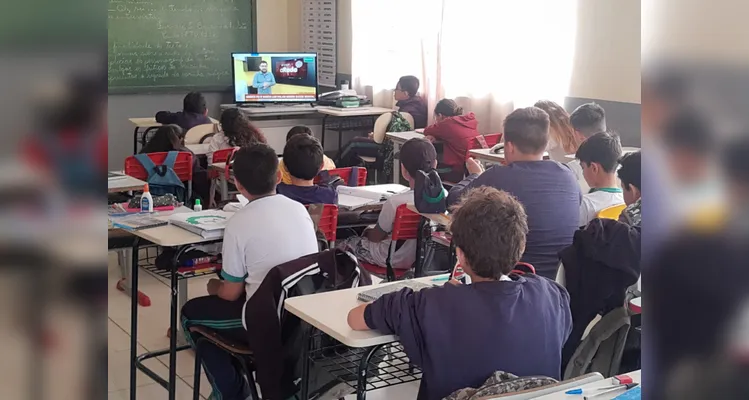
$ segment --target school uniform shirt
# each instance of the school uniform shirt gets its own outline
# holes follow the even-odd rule
[[[160,111],[155,116],[156,122],[163,124],[175,124],[181,127],[186,132],[196,126],[206,124],[213,124],[209,117],[203,114],[187,112],[178,112]]]
[[[582,167],[579,160],[575,159],[575,160],[570,161],[565,164],[574,174],[579,185],[582,193],[589,193],[590,188],[585,179],[583,173]]]
[[[595,188],[583,196],[580,208],[580,221],[579,226],[584,226],[596,217],[599,212],[609,207],[624,204],[623,193],[621,188]]]
[[[443,163],[452,167],[459,168],[461,172],[463,171],[468,152],[472,147],[472,142],[474,138],[480,135],[477,130],[478,123],[473,112],[468,114],[450,117],[427,127],[424,131],[424,135],[432,136],[444,143],[443,150]]]
[[[391,264],[395,269],[409,269],[415,261],[417,244],[415,239],[407,240],[399,247],[397,241],[392,241],[390,237],[380,242],[371,242],[365,237],[354,236],[339,242],[337,246],[340,250],[351,251],[360,261],[376,265],[385,268],[389,250],[392,251]],[[392,232],[397,209],[400,205],[414,202],[414,195],[412,190],[391,197],[385,202],[378,218],[377,225],[381,230],[389,234]]]
[[[279,165],[279,169],[282,174],[282,183],[291,184],[291,176],[287,168],[282,160],[280,160]],[[330,170],[336,168],[336,164],[329,157],[324,155],[323,158],[323,166],[322,170]]]
[[[304,206],[282,195],[272,195],[253,200],[238,211],[229,220],[225,229],[223,244],[223,262],[221,276],[226,280],[232,282],[245,282],[246,299],[250,299],[270,270],[278,265],[318,251],[318,246],[313,222]]]
[[[556,276],[559,262],[558,252],[572,244],[574,232],[579,228],[580,205],[582,194],[573,173],[566,166],[550,160],[514,162],[506,166],[493,166],[480,175],[472,174],[456,185],[449,192],[448,205],[456,204],[467,190],[482,186],[488,186],[505,191],[517,198],[526,210],[529,230],[527,237],[526,248],[521,260],[534,266],[537,274],[553,280]]]
[[[420,96],[417,95],[405,100],[401,100],[396,103],[399,112],[407,112],[414,118],[414,129],[426,128],[427,124],[428,112],[426,100]]]
[[[277,185],[277,193],[287,197],[304,205],[313,204],[337,204],[338,195],[334,187],[317,185],[307,186],[299,186],[282,183]]]
[[[445,285],[441,287],[424,289],[417,292],[407,289],[385,295],[365,308],[364,317],[367,326],[383,333],[397,335],[409,359],[423,371],[418,400],[442,399],[456,390],[468,387],[479,387],[492,373],[499,370],[522,376],[540,375],[560,379],[561,350],[573,326],[567,291],[553,281],[534,275],[511,275],[511,280],[473,283],[469,285]]]

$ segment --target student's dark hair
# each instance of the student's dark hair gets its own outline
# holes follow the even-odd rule
[[[451,117],[461,115],[463,114],[463,110],[454,100],[450,99],[441,99],[437,104],[434,109],[434,113],[442,115],[446,117]]]
[[[183,102],[183,111],[188,113],[205,114],[207,107],[206,100],[203,94],[199,92],[190,92],[184,97]]]
[[[641,190],[641,151],[627,153],[618,161],[621,166],[617,172],[619,178],[625,187],[629,187],[630,184]]]
[[[307,135],[300,134],[292,137],[286,144],[283,151],[284,164],[292,177],[305,180],[312,180],[320,172],[323,162],[323,151],[322,147],[315,137]]]
[[[435,160],[437,160],[437,152],[433,145],[429,140],[422,138],[412,138],[407,141],[401,146],[400,153],[400,162],[409,174],[415,178],[417,175],[418,171],[428,172],[432,170]]]
[[[595,134],[584,141],[577,150],[575,157],[583,163],[589,164],[598,163],[607,173],[611,173],[615,171],[622,153],[622,149],[620,139],[614,132],[601,132]]]
[[[685,107],[676,112],[672,117],[667,120],[663,129],[663,140],[669,149],[680,149],[689,151],[698,155],[703,155],[708,154],[715,149],[715,140],[714,135],[706,119],[697,111],[690,107]]]
[[[581,133],[586,137],[590,137],[594,134],[607,131],[605,115],[605,110],[599,105],[593,102],[580,105],[570,115],[570,122],[576,131]]]
[[[525,108],[519,108],[510,113],[505,119],[503,124],[504,130],[505,141],[513,143],[522,153],[529,154],[536,154],[541,153],[546,149],[549,139],[549,130],[550,122],[548,114],[540,108],[536,107],[527,107]]]
[[[141,150],[140,152],[145,154],[150,153],[176,151],[189,151],[184,145],[184,139],[185,135],[184,131],[180,126],[172,124],[161,126],[157,129],[151,138]]]
[[[238,108],[229,108],[222,113],[220,119],[220,123],[225,136],[227,137],[230,145],[236,147],[244,147],[254,143],[267,143],[265,136],[260,132]]]
[[[275,150],[266,144],[262,143],[254,143],[241,148],[234,153],[233,166],[235,178],[247,191],[250,194],[256,196],[267,194],[274,192],[277,182],[278,162],[278,158]]]
[[[451,230],[452,239],[457,248],[461,249],[471,269],[480,277],[497,279],[502,275],[507,275],[512,271],[524,252],[528,230],[526,213],[520,202],[506,192],[485,186],[470,190],[464,195],[460,203],[452,208]]]
[[[417,77],[410,75],[406,76],[402,76],[398,81],[397,86],[400,86],[400,89],[408,93],[409,97],[414,97],[418,92],[420,85],[419,79]]]
[[[286,140],[287,142],[294,136],[298,134],[305,134],[310,136],[314,136],[310,128],[306,126],[302,125],[298,125],[291,128],[288,132],[286,136]]]

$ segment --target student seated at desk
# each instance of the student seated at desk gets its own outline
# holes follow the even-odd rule
[[[572,243],[573,235],[578,228],[580,210],[581,192],[573,174],[567,167],[555,161],[542,159],[549,139],[549,117],[542,109],[535,107],[515,109],[504,121],[505,150],[506,166],[493,166],[485,172],[480,164],[471,158],[465,163],[470,175],[451,189],[448,198],[448,204],[456,204],[467,189],[483,186],[488,186],[507,191],[518,199],[525,208],[530,229],[527,240],[526,250],[521,260],[534,266],[537,274],[555,280],[559,262],[557,253]]]
[[[492,188],[482,187],[469,192],[452,214],[451,230],[459,264],[472,280],[470,286],[454,281],[440,287],[424,289],[418,292],[407,289],[385,295],[370,304],[363,304],[348,313],[348,325],[355,330],[375,329],[385,334],[397,334],[409,359],[423,371],[418,400],[442,399],[456,390],[467,387],[478,387],[494,372],[500,370],[520,376],[540,375],[560,379],[561,349],[572,329],[569,295],[566,290],[553,281],[531,274],[521,275],[510,274],[523,253],[528,226],[523,206],[509,194]]]
[[[213,152],[223,149],[234,147],[245,147],[255,143],[267,143],[266,139],[262,132],[254,126],[244,114],[237,108],[229,108],[222,112],[220,119],[222,131],[210,138],[209,147],[209,152],[207,155],[209,165],[212,161]]]
[[[641,151],[625,154],[619,162],[621,166],[618,171],[618,176],[621,182],[621,186],[623,190],[623,200],[627,206],[621,214],[619,220],[631,226],[640,227],[641,223]]]
[[[151,138],[141,150],[140,153],[144,154],[175,151],[192,153],[193,152],[184,145],[185,136],[185,132],[180,126],[173,124],[160,126]],[[198,157],[193,155],[192,167],[193,173],[192,180],[193,190],[194,194],[207,204],[210,197],[210,184],[207,172],[200,164]]]
[[[570,122],[570,117],[566,110],[558,104],[550,100],[540,100],[533,105],[543,110],[549,115],[550,122],[549,135],[549,139],[546,150],[547,150],[551,159],[558,162],[565,163],[569,161],[566,157],[567,154],[574,154],[584,138],[575,131]]]
[[[290,139],[296,135],[300,134],[304,134],[309,136],[313,136],[312,132],[310,128],[306,126],[301,125],[299,126],[295,126],[288,131],[286,138],[286,142],[288,143]],[[292,178],[283,160],[280,160],[279,168],[282,174],[282,184],[292,184]],[[323,154],[323,163],[322,170],[328,170],[335,169],[336,166],[332,159],[327,156]]]
[[[394,92],[394,98],[396,101],[396,106],[400,112],[407,112],[414,118],[414,129],[419,129],[427,127],[428,109],[426,99],[417,93],[420,86],[418,77],[410,76],[402,76],[397,83]]]
[[[609,207],[624,204],[622,190],[617,183],[616,170],[622,152],[619,137],[606,132],[602,132],[594,135],[583,142],[576,153],[576,159],[580,161],[585,180],[591,189],[588,193],[583,195],[580,210],[580,226],[584,226],[594,219],[600,211]]]
[[[463,179],[465,170],[465,161],[472,146],[472,141],[481,134],[477,131],[478,123],[473,112],[463,116],[463,110],[453,99],[442,99],[436,105],[434,111],[435,123],[427,127],[424,131],[426,138],[433,142],[437,140],[441,141],[444,145],[443,163],[445,168],[450,168],[450,172],[441,175],[441,179],[451,182],[458,182]],[[440,165],[440,169],[444,166]]]
[[[198,125],[213,123],[207,115],[207,109],[205,97],[199,92],[190,92],[184,97],[183,104],[183,111],[179,112],[161,111],[155,115],[156,122],[163,124],[174,124],[179,126],[186,132]]]
[[[252,297],[269,271],[276,266],[309,254],[319,252],[313,222],[304,206],[284,196],[276,195],[276,186],[280,179],[277,155],[272,148],[264,144],[252,144],[237,151],[234,163],[235,182],[240,193],[250,201],[231,217],[226,226],[223,241],[223,259],[222,280],[212,278],[207,285],[208,296],[196,298],[187,302],[181,311],[184,331],[190,344],[195,346],[195,339],[188,331],[188,326],[201,325],[216,330],[227,339],[246,343],[246,329],[263,329],[244,319],[243,306]],[[202,341],[200,352],[205,370],[214,392],[211,398],[232,399],[246,399],[250,395],[245,380],[235,368],[231,356],[210,343]]]
[[[580,105],[571,113],[569,119],[572,126],[578,135],[584,138],[588,138],[598,133],[607,131],[605,116],[605,110],[598,104],[593,102]],[[590,188],[585,181],[579,160],[575,159],[566,164],[575,174],[580,185],[583,193],[587,193]]]
[[[323,163],[323,150],[317,139],[312,136],[304,134],[294,135],[286,144],[283,153],[283,160],[287,160],[286,166],[291,177],[291,184],[278,183],[277,192],[282,195],[306,205],[311,204],[337,204],[338,195],[335,187],[324,185],[316,185],[313,180],[321,170]]]
[[[361,237],[351,237],[341,242],[337,245],[339,249],[352,252],[359,260],[382,267],[386,267],[387,257],[391,246],[393,250],[391,260],[392,267],[398,269],[410,269],[414,264],[416,257],[416,240],[407,240],[401,245],[391,240],[389,236],[393,228],[397,207],[403,204],[414,202],[415,175],[420,171],[428,172],[437,167],[437,156],[435,148],[428,140],[421,138],[415,138],[407,141],[401,148],[400,152],[401,172],[409,184],[411,190],[390,197],[384,204],[375,227],[366,230]]]

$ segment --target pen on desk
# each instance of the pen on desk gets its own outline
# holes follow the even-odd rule
[[[439,277],[434,278],[430,281],[434,282],[438,282],[450,280],[448,279],[451,277],[447,276],[441,276]]]
[[[599,396],[624,389],[625,392],[638,386],[640,383],[631,383],[627,384],[623,384],[606,387],[598,388],[596,393],[584,396],[584,400],[592,399]]]
[[[594,392],[598,394],[603,393],[600,391],[604,390],[607,391],[622,388],[629,386],[631,386],[626,388],[628,389],[632,388],[638,385],[637,383],[633,383],[629,384],[618,384],[591,389],[584,390],[581,388],[574,389],[566,391],[565,394],[571,395],[578,394],[589,393]]]

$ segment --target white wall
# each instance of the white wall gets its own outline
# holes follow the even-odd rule
[[[570,97],[588,98],[623,102],[640,103],[640,1],[630,0],[579,0],[578,27],[573,71],[570,87]],[[553,46],[553,38],[548,44]]]

